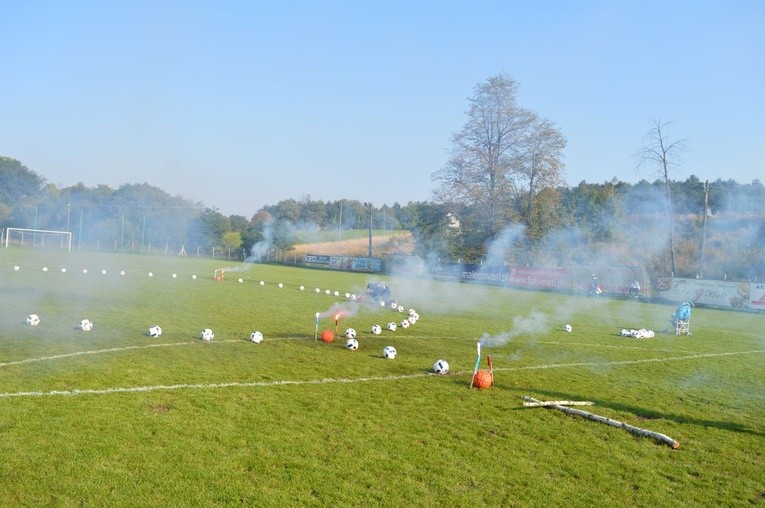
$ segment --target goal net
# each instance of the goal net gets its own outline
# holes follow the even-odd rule
[[[54,250],[64,250],[71,251],[72,247],[72,233],[68,231],[45,230],[20,228],[12,228],[8,227],[5,232],[5,245],[6,249],[10,245],[15,245]]]

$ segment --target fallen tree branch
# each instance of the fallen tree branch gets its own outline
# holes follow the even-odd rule
[[[523,404],[524,407],[546,407],[559,405],[562,406],[590,406],[595,404],[590,401],[563,401],[540,401],[534,402],[528,401],[524,401]]]
[[[637,427],[628,424],[602,416],[592,414],[582,410],[574,409],[560,405],[548,405],[547,407],[559,410],[565,413],[583,417],[597,422],[604,423],[611,426],[624,429],[634,434],[646,437],[650,437],[663,443],[674,449],[680,448],[680,443],[666,435],[660,433]],[[529,396],[523,396],[524,401],[535,403],[542,402]]]

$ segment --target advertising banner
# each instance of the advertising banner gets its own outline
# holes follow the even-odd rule
[[[433,279],[438,280],[460,281],[461,265],[457,264],[440,263],[436,264],[428,265],[428,271]]]
[[[667,277],[658,277],[656,292],[658,297],[674,302],[688,301],[694,304],[708,305],[740,309],[749,307],[750,301],[750,291],[752,284],[710,280],[696,279],[687,279]]]
[[[323,255],[305,254],[305,264],[308,266],[318,266],[325,267],[329,266],[330,262],[330,256]]]
[[[382,259],[376,258],[337,256],[305,254],[305,265],[310,266],[343,270],[374,272],[378,272],[382,271]]]
[[[752,283],[750,289],[750,309],[765,311],[765,283]]]
[[[350,267],[351,261],[350,257],[342,256],[330,256],[329,266],[334,269],[339,269],[348,270]]]
[[[460,276],[461,282],[469,282],[496,285],[507,285],[508,277],[508,272],[506,267],[502,266],[490,266],[475,264],[463,264]]]
[[[508,282],[511,286],[528,289],[561,290],[565,289],[568,274],[568,270],[564,268],[539,268],[517,267],[510,267]]]

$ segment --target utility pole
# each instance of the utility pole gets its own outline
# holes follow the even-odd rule
[[[708,202],[709,186],[708,179],[704,184],[704,197],[703,214],[702,233],[702,237],[700,259],[699,277],[704,279],[705,246],[706,231],[707,221]]]
[[[368,246],[368,257],[372,258],[372,204],[370,201],[369,206],[369,225]]]

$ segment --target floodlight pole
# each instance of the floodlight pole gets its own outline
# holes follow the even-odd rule
[[[368,246],[368,257],[371,258],[372,256],[372,204],[370,201],[369,206],[369,223]]]
[[[700,260],[699,277],[704,279],[705,243],[707,220],[708,198],[709,188],[709,184],[707,179],[704,184],[704,203],[702,233]]]

